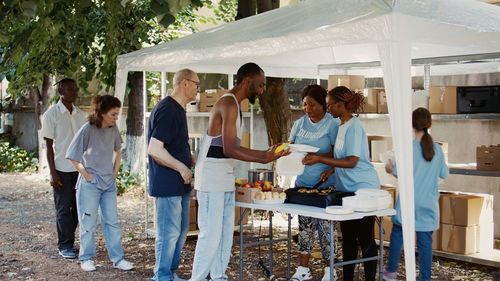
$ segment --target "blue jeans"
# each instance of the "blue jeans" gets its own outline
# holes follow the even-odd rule
[[[197,191],[198,205],[198,221],[199,233],[195,253],[191,281],[196,281],[205,280],[209,272],[212,280],[227,280],[228,278],[225,272],[229,262],[233,240],[235,209],[235,192],[203,192]]]
[[[419,281],[426,281],[431,280],[432,254],[432,237],[433,231],[428,231],[424,232],[418,231],[416,232],[417,238],[417,244],[419,260]],[[403,245],[402,228],[400,225],[394,224],[392,230],[390,240],[389,258],[388,259],[387,271],[394,272],[398,270],[400,259],[401,250]]]
[[[155,263],[153,280],[163,281],[168,280],[173,280],[173,274],[180,264],[180,260],[181,252],[185,242],[189,228],[190,193],[181,196],[163,197],[157,197],[155,201],[156,205],[156,220]]]
[[[99,206],[101,210],[101,223],[108,253],[109,258],[115,265],[123,259],[124,254],[121,242],[121,231],[117,211],[117,190],[115,185],[107,190],[101,190],[94,184],[86,181],[81,176],[77,185],[76,198],[79,221],[80,243],[79,261],[91,260],[96,254],[96,242],[95,240],[96,228]]]

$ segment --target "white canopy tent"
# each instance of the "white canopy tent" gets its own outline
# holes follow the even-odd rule
[[[361,71],[368,76],[383,76],[388,100],[389,112],[399,176],[398,181],[402,210],[406,270],[407,280],[415,280],[413,181],[411,106],[411,75],[418,73],[420,69],[412,67],[412,60],[429,58],[486,54],[486,57],[493,57],[500,52],[500,7],[469,0],[310,0],[220,26],[173,41],[119,56],[117,69],[116,96],[123,100],[128,71],[140,71],[174,72],[181,68],[187,67],[201,73],[234,74],[241,64],[251,61],[261,65],[267,76],[312,78],[325,77],[330,74],[357,74]],[[433,74],[455,74],[500,71],[499,63],[489,63],[462,65],[458,67],[440,66],[432,69]],[[381,70],[362,70],[349,68],[347,64],[381,62]]]

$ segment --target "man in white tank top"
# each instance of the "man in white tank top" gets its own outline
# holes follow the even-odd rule
[[[265,89],[265,79],[264,72],[256,63],[247,63],[239,68],[236,77],[236,86],[218,100],[211,111],[208,130],[202,142],[195,170],[195,187],[199,206],[198,211],[198,226],[200,231],[196,247],[191,281],[205,280],[210,272],[211,280],[227,280],[226,269],[228,265],[233,241],[235,197],[234,174],[234,168],[237,160],[250,162],[269,163],[288,153],[284,152],[275,154],[276,145],[266,151],[254,150],[240,147],[241,127],[241,113],[239,104],[245,99],[249,99],[250,103],[254,103],[257,97],[263,94]]]

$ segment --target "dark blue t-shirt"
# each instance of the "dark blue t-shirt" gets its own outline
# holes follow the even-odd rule
[[[152,136],[153,137],[164,143],[164,148],[175,158],[183,163],[189,168],[192,166],[187,124],[185,109],[176,101],[172,97],[167,97],[159,102],[155,107],[151,113],[148,124],[148,144]],[[190,192],[191,188],[190,184],[185,184],[179,172],[170,168],[162,166],[157,163],[149,156],[149,195],[156,197],[163,197],[180,196]]]

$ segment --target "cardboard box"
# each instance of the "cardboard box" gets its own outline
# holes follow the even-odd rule
[[[236,186],[236,195],[235,197],[237,202],[253,203],[253,199],[255,196],[255,194],[260,190],[257,188],[248,188]]]
[[[457,86],[435,86],[429,88],[429,110],[431,113],[452,114],[457,114]]]
[[[435,250],[441,250],[442,248],[442,225],[440,224],[438,229],[433,232],[432,239],[432,249]]]
[[[352,91],[362,91],[365,87],[365,80],[364,76],[352,75],[329,75],[328,80],[328,90],[330,90],[338,86],[344,86],[348,88]]]
[[[387,185],[381,185],[381,189],[389,192],[392,198],[392,200],[391,204],[389,208],[395,208],[397,197],[397,191],[396,187]]]
[[[207,89],[205,92],[201,93],[200,94],[200,103],[211,104],[215,104],[215,102],[228,90],[221,90],[211,89]]]
[[[240,213],[241,209],[242,208],[236,207],[235,210],[235,226],[239,226]],[[249,210],[247,209],[243,218],[243,225],[244,225],[248,224]]]
[[[246,132],[243,132],[242,135],[240,142],[240,147],[249,148],[250,148],[251,141],[251,137],[250,133]]]
[[[199,111],[202,112],[210,112],[213,107],[215,104],[215,102],[200,102],[199,105]]]
[[[380,113],[388,113],[387,97],[384,89],[382,89],[378,91],[378,98],[377,112]]]
[[[372,162],[381,162],[381,154],[385,153],[387,151],[392,149],[392,136],[371,135],[367,136],[368,140],[369,152],[370,158]]]
[[[480,229],[479,225],[474,225],[466,227],[462,226],[453,225],[445,224],[441,224],[441,232],[442,236],[441,243],[441,249],[446,252],[450,252],[460,254],[471,254],[479,252],[480,238]]]
[[[190,212],[189,227],[189,231],[193,231],[198,229],[197,226],[197,201],[192,199],[190,203]]]
[[[476,154],[477,170],[496,171],[500,171],[500,144],[495,146],[480,146],[476,148]]]
[[[391,217],[384,217],[383,220],[383,240],[386,241],[390,241],[390,239],[392,228],[392,224]],[[375,239],[380,240],[379,237],[379,225],[376,220],[375,225]]]
[[[461,194],[441,193],[439,200],[441,223],[446,224],[460,226],[469,226],[476,225],[480,223],[481,212],[483,207],[484,198],[480,196]]]
[[[363,94],[365,98],[365,103],[360,113],[377,113],[378,103],[378,93],[381,89],[374,89],[370,88],[372,89],[364,89]]]

